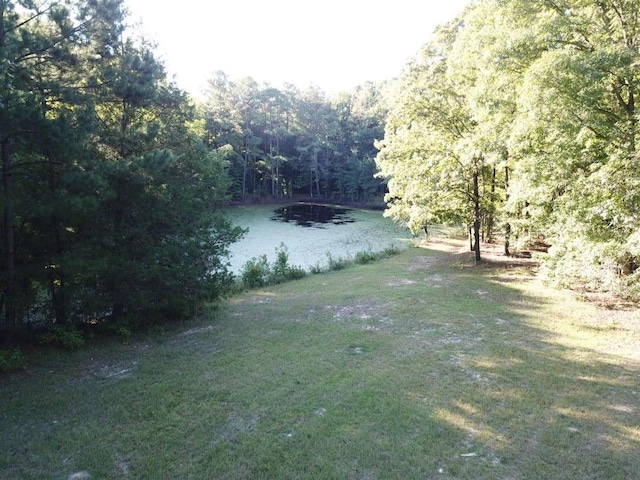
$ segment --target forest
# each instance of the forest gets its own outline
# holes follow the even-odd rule
[[[541,268],[546,277],[559,285],[639,299],[640,291],[640,159],[637,149],[640,22],[640,2],[633,0],[578,1],[574,0],[480,0],[472,3],[458,18],[439,28],[402,75],[386,123],[384,140],[377,142],[379,176],[388,181],[387,214],[417,231],[432,223],[453,222],[471,226],[477,260],[481,260],[481,241],[504,238],[506,255],[518,250],[548,250]]]
[[[505,253],[550,245],[542,270],[561,285],[611,292],[636,300],[640,295],[640,162],[636,149],[639,21],[638,0],[477,0],[456,19],[438,29],[398,77],[382,83],[368,82],[350,92],[329,96],[318,87],[274,86],[213,71],[203,98],[194,99],[169,80],[162,63],[156,57],[153,43],[132,33],[122,0],[74,0],[64,1],[0,0],[0,150],[2,162],[0,248],[0,331],[28,338],[38,331],[73,331],[82,325],[97,324],[124,330],[191,316],[205,303],[220,297],[232,280],[225,258],[228,247],[243,234],[220,215],[220,207],[234,201],[249,202],[301,197],[348,204],[387,206],[386,215],[418,232],[435,223],[471,226],[477,260],[481,259],[481,242],[505,238]]]
[[[340,202],[381,205],[385,181],[375,178],[375,138],[382,138],[386,111],[382,85],[371,84],[331,98],[316,86],[301,90],[291,84],[280,90],[248,78],[231,80],[222,72],[213,72],[204,99],[196,101],[170,81],[149,40],[137,37],[129,27],[127,13],[122,0],[84,0],[43,2],[4,0],[0,2],[0,143],[2,161],[0,303],[0,331],[19,337],[49,330],[73,338],[79,325],[101,325],[125,332],[149,324],[188,317],[224,293],[232,280],[226,257],[228,246],[243,234],[219,215],[220,207],[232,201],[250,202],[298,196],[329,199]]]

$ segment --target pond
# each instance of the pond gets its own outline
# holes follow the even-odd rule
[[[241,240],[230,247],[230,256],[231,270],[235,273],[239,273],[247,261],[265,254],[271,263],[276,259],[276,250],[282,243],[288,248],[290,264],[302,267],[307,271],[316,266],[326,266],[329,254],[333,258],[353,258],[358,252],[369,251],[376,252],[392,246],[403,248],[411,243],[411,233],[406,229],[398,226],[388,218],[383,217],[382,212],[311,204],[294,204],[285,206],[264,205],[232,207],[225,211],[231,223],[250,230]]]

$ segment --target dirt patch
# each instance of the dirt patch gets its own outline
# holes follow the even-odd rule
[[[180,336],[187,336],[205,333],[214,330],[214,327],[211,325],[208,326],[198,327],[187,330],[181,333],[180,332]]]
[[[259,415],[255,414],[248,415],[236,413],[230,414],[227,422],[218,435],[219,440],[214,443],[218,443],[220,441],[232,443],[236,441],[237,437],[243,434],[249,434],[256,431],[259,419]]]
[[[481,262],[476,264],[474,254],[470,249],[467,239],[461,239],[432,237],[427,241],[425,241],[418,246],[420,248],[457,255],[457,260],[466,265],[475,265],[490,268],[522,267],[528,269],[534,269],[538,267],[539,263],[536,259],[530,258],[522,258],[514,256],[506,256],[504,253],[504,245],[496,243],[481,243]],[[435,257],[423,256],[417,256],[411,269],[418,269],[425,268],[441,261],[446,261],[450,262],[451,258],[446,256],[439,259]]]
[[[411,285],[414,285],[418,283],[417,281],[409,279],[395,279],[388,282],[386,286],[393,287],[399,287]]]
[[[68,480],[84,480],[92,478],[90,473],[85,471],[80,471],[82,472],[77,472],[68,476]]]
[[[579,294],[581,300],[590,303],[592,303],[601,308],[613,312],[637,312],[640,305],[622,298],[616,297],[608,293],[600,292],[584,292],[584,291]],[[638,314],[637,320],[640,320],[640,314]]]
[[[427,270],[431,268],[437,263],[437,259],[432,256],[421,255],[414,257],[413,262],[408,268],[410,271]]]
[[[335,308],[336,310],[334,314],[334,319],[357,318],[363,320],[369,320],[389,305],[383,304],[354,304],[352,305],[346,305],[338,307],[327,307],[330,308]]]
[[[94,376],[105,379],[121,379],[130,377],[138,363],[139,362],[135,361],[125,365],[117,365],[119,364],[111,365],[104,365],[97,367],[95,372],[94,370]]]

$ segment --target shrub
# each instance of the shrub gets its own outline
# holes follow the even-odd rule
[[[0,350],[0,372],[8,372],[20,370],[25,368],[26,364],[26,358],[24,354],[17,348],[11,350],[5,351]]]
[[[266,255],[261,255],[260,257],[250,259],[252,260],[247,261],[243,268],[241,277],[243,285],[247,288],[256,288],[265,285],[268,281],[270,273],[270,267]]]
[[[298,266],[293,266],[289,264],[289,253],[287,247],[283,244],[281,244],[276,250],[277,257],[275,263],[272,265],[269,277],[269,283],[274,284],[281,283],[288,280],[298,279],[303,277],[307,274],[304,269]]]
[[[113,323],[110,327],[110,329],[122,342],[127,344],[130,343],[133,337],[133,326],[136,323],[130,319],[124,318],[120,318]]]
[[[319,274],[323,272],[324,270],[323,266],[319,260],[317,263],[313,265],[310,269],[310,272],[313,274]]]
[[[333,257],[330,252],[327,252],[327,267],[329,271],[336,271],[344,269],[349,265],[350,261],[347,259],[339,257]]]
[[[276,259],[273,264],[269,264],[266,255],[251,259],[245,265],[242,272],[242,282],[245,288],[255,288],[266,285],[271,285],[281,283],[289,280],[298,279],[303,277],[307,274],[304,269],[298,266],[291,266],[289,263],[289,254],[285,245],[281,244],[276,250]]]
[[[287,248],[282,243],[276,250],[276,255],[277,257],[275,262],[272,266],[269,273],[269,282],[274,284],[281,283],[287,279],[290,268],[288,264],[289,260],[289,256]]]
[[[391,244],[390,245],[386,247],[383,251],[384,256],[387,257],[391,256],[396,255],[401,251],[397,244]]]
[[[358,264],[365,264],[374,262],[384,257],[384,254],[381,252],[364,251],[362,252],[358,252],[355,257],[355,262]]]
[[[82,334],[75,326],[69,325],[55,325],[48,331],[42,335],[41,339],[45,344],[56,345],[68,350],[76,350],[80,348],[84,345],[84,338]]]

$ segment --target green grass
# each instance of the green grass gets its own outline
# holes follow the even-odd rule
[[[608,311],[574,299],[570,294],[546,289],[524,271],[473,265],[469,255],[412,248],[389,258],[238,295],[210,315],[155,336],[121,344],[90,345],[78,352],[60,354],[52,350],[32,355],[27,371],[0,377],[0,479],[64,479],[83,471],[98,479],[244,479],[297,478],[314,479],[632,479],[640,472],[638,311]]]

